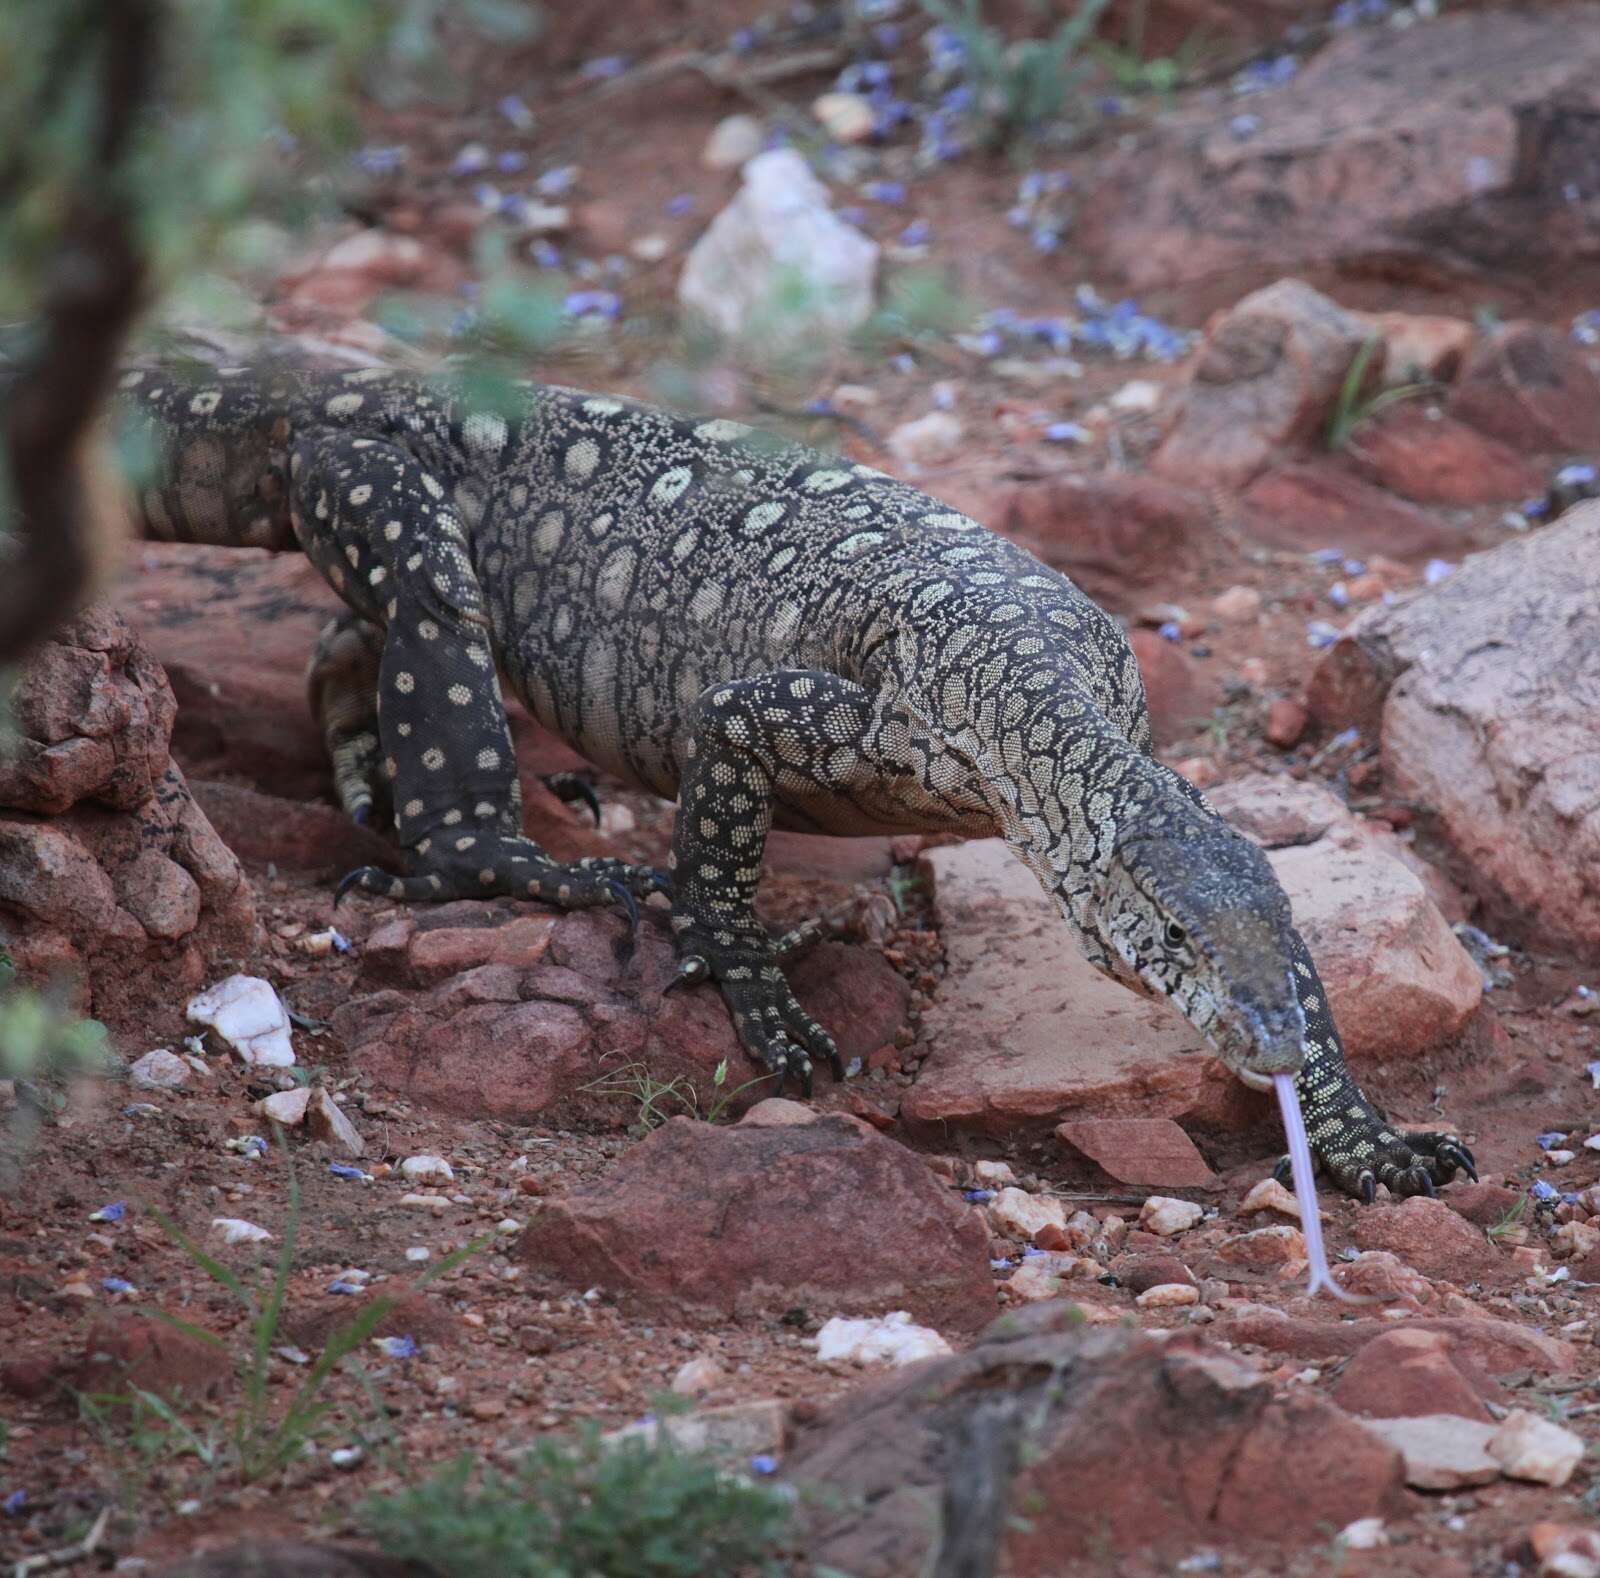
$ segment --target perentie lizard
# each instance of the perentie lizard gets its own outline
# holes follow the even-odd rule
[[[155,426],[159,471],[139,492],[146,530],[160,538],[303,549],[351,609],[328,630],[313,663],[312,689],[345,806],[359,816],[386,800],[413,873],[404,879],[363,867],[345,884],[408,901],[509,894],[574,908],[670,890],[682,981],[714,980],[751,1055],[809,1092],[814,1058],[840,1067],[834,1041],[797,1003],[779,966],[791,939],[772,940],[752,911],[769,826],[843,835],[895,830],[1000,835],[1045,885],[1090,961],[1134,989],[1170,999],[1246,1084],[1267,1089],[1275,1072],[1295,1073],[1313,1148],[1339,1187],[1356,1195],[1429,1193],[1473,1159],[1451,1135],[1396,1133],[1350,1079],[1323,990],[1269,862],[1183,779],[1153,759],[1141,676],[1120,627],[1067,579],[961,513],[870,467],[762,436],[731,420],[683,418],[618,398],[528,384],[511,413],[477,408],[457,392],[374,369],[340,374],[226,370],[201,381],[148,369],[126,375],[123,396]],[[670,877],[598,858],[560,865],[524,836],[500,675],[541,721],[597,765],[678,802]]]

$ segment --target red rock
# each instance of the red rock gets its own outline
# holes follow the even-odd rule
[[[1418,503],[1458,507],[1516,502],[1544,494],[1546,475],[1522,453],[1459,420],[1415,401],[1395,404],[1379,418],[1357,427],[1345,450],[1363,476],[1391,492]]]
[[[1166,583],[1196,562],[1199,548],[1210,536],[1210,510],[1204,494],[1140,473],[1065,473],[1034,482],[1017,483],[981,512],[984,523],[1017,539],[1048,564],[1066,573],[1106,606],[1123,608],[1139,589]]]
[[[1522,5],[1469,10],[1454,5],[1437,23],[1399,33],[1380,27],[1349,28],[1305,59],[1293,83],[1260,99],[1261,127],[1243,141],[1231,126],[1239,105],[1228,96],[1167,116],[1099,159],[1075,213],[1074,242],[1094,270],[1141,298],[1154,288],[1188,286],[1185,298],[1224,301],[1272,275],[1299,269],[1320,280],[1371,278],[1463,294],[1449,276],[1528,271],[1527,236],[1540,236],[1539,278],[1554,281],[1592,267],[1587,204],[1567,199],[1572,171],[1584,169],[1591,85],[1600,66],[1600,44],[1586,28],[1552,25],[1545,7]]]
[[[369,828],[356,825],[340,808],[327,804],[288,799],[237,784],[197,780],[190,785],[196,801],[230,851],[248,863],[332,875],[369,863],[399,873],[404,863],[396,846]]]
[[[1465,1374],[1495,1376],[1528,1370],[1541,1374],[1566,1374],[1584,1366],[1576,1346],[1511,1322],[1485,1318],[1420,1316],[1406,1320],[1406,1330],[1439,1333],[1448,1340],[1451,1359]],[[1376,1319],[1332,1322],[1252,1313],[1224,1316],[1215,1333],[1236,1345],[1254,1345],[1299,1359],[1318,1359],[1351,1355],[1379,1336],[1396,1330],[1392,1323]]]
[[[1522,1192],[1505,1186],[1486,1182],[1459,1182],[1447,1188],[1442,1197],[1452,1210],[1477,1226],[1487,1228],[1503,1221],[1526,1197]],[[1525,1213],[1530,1208],[1524,1205]]]
[[[1460,1033],[1483,1002],[1483,979],[1419,877],[1380,846],[1366,840],[1344,845],[1329,840],[1273,852],[1271,862],[1289,897],[1296,923],[1310,950],[1351,1061],[1413,1057],[1438,1046]]]
[[[57,1364],[47,1356],[40,1355],[11,1361],[0,1367],[0,1388],[14,1396],[28,1400],[36,1400],[47,1395],[60,1384]]]
[[[85,1338],[81,1353],[68,1369],[66,1378],[77,1391],[93,1396],[125,1396],[136,1387],[170,1400],[180,1393],[194,1402],[214,1398],[233,1385],[233,1364],[225,1346],[204,1341],[154,1317],[120,1314],[96,1319]],[[193,1323],[192,1311],[177,1317]]]
[[[1324,1400],[1306,1392],[1279,1402],[1264,1376],[1200,1342],[1163,1344],[1138,1333],[1108,1329],[1070,1330],[1066,1299],[1026,1307],[1001,1318],[972,1349],[848,1394],[801,1431],[784,1472],[799,1488],[806,1548],[813,1560],[864,1578],[892,1578],[929,1569],[938,1524],[925,1509],[959,1490],[960,1455],[948,1451],[949,1431],[999,1443],[1006,1428],[993,1404],[998,1396],[1016,1396],[1015,1428],[1028,1432],[1011,1493],[1028,1517],[1002,1523],[996,1569],[1019,1578],[1047,1578],[1079,1558],[1100,1558],[1107,1548],[1169,1558],[1216,1541],[1311,1539],[1320,1525],[1340,1527],[1357,1517],[1393,1514],[1403,1506],[1399,1456]]]
[[[1590,452],[1600,448],[1600,382],[1581,348],[1562,329],[1540,324],[1512,323],[1479,340],[1467,358],[1448,406],[1454,416],[1523,453]]]
[[[1332,1399],[1349,1413],[1371,1417],[1393,1418],[1445,1413],[1485,1421],[1492,1417],[1477,1389],[1452,1360],[1449,1340],[1439,1332],[1399,1329],[1384,1333],[1361,1348],[1343,1368],[1331,1392]]]
[[[1551,526],[1467,559],[1443,582],[1360,616],[1318,665],[1307,694],[1315,715],[1330,729],[1353,724],[1381,737],[1386,793],[1426,809],[1425,833],[1449,849],[1453,870],[1483,904],[1490,925],[1534,926],[1545,942],[1586,948],[1600,932],[1600,762],[1592,747],[1596,697],[1600,695],[1600,649],[1590,637],[1593,602],[1592,578],[1573,569],[1600,563],[1600,502],[1578,505]]]
[[[1369,336],[1357,318],[1298,279],[1284,279],[1249,296],[1212,322],[1172,425],[1151,463],[1155,472],[1185,486],[1242,487],[1282,457],[1318,442],[1353,360]],[[1382,354],[1372,356],[1368,370],[1375,381],[1381,371]]]
[[[1285,697],[1278,697],[1269,704],[1263,732],[1268,743],[1280,749],[1290,749],[1301,739],[1309,720],[1307,709],[1301,702]]]
[[[1432,1283],[1394,1254],[1384,1251],[1367,1250],[1342,1266],[1339,1275],[1340,1283],[1348,1292],[1380,1302],[1388,1309],[1422,1310],[1437,1303],[1437,1292]]]
[[[1213,1188],[1220,1182],[1185,1131],[1170,1119],[1161,1118],[1073,1119],[1056,1126],[1056,1137],[1091,1160],[1115,1180],[1138,1187]]]
[[[1397,558],[1414,558],[1449,551],[1458,539],[1454,530],[1440,519],[1365,482],[1344,457],[1325,457],[1302,464],[1285,466],[1255,480],[1242,495],[1242,517],[1250,535],[1268,544],[1305,553],[1330,545],[1354,556],[1378,552]]]
[[[657,1083],[682,1082],[702,1113],[719,1103],[733,1116],[771,1092],[769,1083],[739,1045],[720,995],[709,987],[661,994],[676,969],[674,950],[659,911],[646,909],[632,960],[620,963],[615,952],[625,924],[619,915],[590,911],[554,916],[498,900],[492,907],[463,900],[378,928],[364,947],[364,983],[427,987],[426,993],[385,990],[354,998],[335,1010],[331,1023],[354,1059],[373,1079],[443,1112],[520,1121],[551,1112],[607,1126],[637,1122],[638,1102],[628,1096],[633,1074],[645,1072]],[[875,950],[824,942],[786,972],[801,1001],[834,1035],[847,1062],[893,1043],[905,1017],[910,986]],[[725,1060],[729,1071],[722,1087],[714,1085],[715,1070]],[[826,1069],[817,1075],[819,1094],[832,1088]]]
[[[1541,1522],[1533,1525],[1528,1534],[1528,1542],[1540,1567],[1540,1574],[1560,1575],[1564,1578],[1589,1578],[1600,1571],[1600,1532],[1592,1528],[1549,1522]]]
[[[111,609],[96,604],[58,631],[30,662],[11,698],[23,740],[11,761],[0,765],[0,944],[29,979],[58,972],[80,1006],[92,995],[97,1012],[118,1019],[196,987],[210,967],[249,948],[255,933],[254,903],[242,872],[197,805],[167,749],[174,711],[171,689],[143,645]]]
[[[1475,324],[1466,319],[1443,315],[1381,312],[1357,315],[1383,338],[1386,348],[1386,381],[1392,385],[1405,385],[1426,380],[1441,384],[1453,381],[1478,334]]]
[[[1318,785],[1253,775],[1219,786],[1210,797],[1217,811],[1270,851],[1274,869],[1290,897],[1296,922],[1311,950],[1349,1056],[1356,1061],[1411,1056],[1461,1033],[1482,1003],[1481,976],[1452,933],[1446,913],[1459,919],[1466,910],[1454,886],[1393,835],[1352,816],[1339,801]]]
[[[1423,1275],[1461,1284],[1495,1274],[1504,1265],[1499,1252],[1489,1245],[1482,1231],[1466,1221],[1441,1200],[1415,1196],[1396,1205],[1375,1205],[1358,1214],[1352,1238],[1360,1249],[1381,1249],[1395,1254]]]
[[[981,1219],[936,1182],[918,1155],[838,1114],[802,1126],[721,1127],[674,1118],[628,1152],[600,1183],[549,1200],[518,1243],[517,1254],[541,1282],[573,1288],[603,1287],[637,1306],[736,1316],[800,1306],[831,1314],[907,1309],[919,1321],[947,1330],[969,1331],[993,1316],[994,1303],[987,1232]]]
[[[1228,822],[1269,851],[1314,843],[1350,816],[1344,805],[1321,785],[1257,772],[1219,784],[1209,797],[1212,805]]]
[[[1165,640],[1156,631],[1136,629],[1127,634],[1145,687],[1153,735],[1158,743],[1167,743],[1185,736],[1210,711],[1196,663],[1179,644]]]
[[[520,969],[532,968],[545,954],[558,917],[547,913],[520,916],[504,924],[486,927],[437,927],[417,930],[411,938],[407,956],[412,980],[419,985],[428,985],[485,965],[505,964]]]
[[[320,1352],[334,1334],[342,1331],[380,1300],[390,1301],[373,1328],[373,1336],[411,1336],[423,1349],[455,1345],[461,1335],[461,1318],[440,1299],[431,1294],[388,1286],[356,1297],[345,1295],[321,1296],[289,1308],[283,1317],[282,1332],[287,1340],[313,1353]]]
[[[1305,1242],[1297,1228],[1285,1224],[1255,1229],[1229,1238],[1215,1251],[1217,1260],[1230,1267],[1244,1267],[1254,1271],[1264,1272],[1292,1266],[1299,1268],[1306,1259]]]
[[[1170,1284],[1197,1286],[1196,1280],[1186,1265],[1173,1255],[1125,1253],[1114,1258],[1108,1268],[1131,1293],[1136,1296],[1155,1286]]]

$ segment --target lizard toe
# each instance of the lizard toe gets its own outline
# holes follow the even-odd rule
[[[562,803],[582,803],[591,811],[596,828],[601,825],[601,802],[591,782],[583,774],[572,772],[559,772],[541,776],[540,780]]]
[[[352,891],[360,891],[376,896],[397,899],[421,899],[437,897],[437,893],[428,887],[426,879],[399,877],[370,865],[354,869],[341,878],[334,890],[333,903],[334,908]]]
[[[824,1060],[828,1063],[836,1081],[843,1081],[845,1077],[843,1060],[833,1039],[817,1021],[800,1009],[795,1003],[796,1012],[785,1015],[784,1022],[788,1035],[803,1047],[812,1059]]]
[[[779,1076],[780,1093],[792,1073],[805,1097],[812,1093],[814,1062],[825,1060],[838,1080],[844,1077],[843,1061],[830,1034],[797,1002],[778,964],[772,942],[751,938],[735,950],[719,950],[716,944],[684,939],[679,944],[685,947],[678,980],[715,978],[730,1009],[741,1044],[754,1059]]]

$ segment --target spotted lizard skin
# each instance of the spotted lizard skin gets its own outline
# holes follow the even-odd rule
[[[715,980],[753,1057],[809,1092],[814,1059],[840,1067],[834,1042],[791,996],[780,963],[805,937],[770,938],[752,910],[769,825],[839,835],[915,831],[1003,837],[1052,895],[1088,959],[1137,990],[1170,998],[1250,1084],[1295,1068],[1313,1149],[1339,1186],[1355,1194],[1429,1192],[1472,1158],[1448,1135],[1398,1135],[1351,1082],[1322,989],[1269,863],[1184,780],[1154,760],[1140,672],[1119,626],[1067,579],[959,512],[872,468],[761,435],[732,420],[683,418],[613,397],[527,384],[510,416],[466,405],[453,391],[374,369],[342,374],[225,370],[201,382],[146,368],[126,375],[123,398],[153,425],[161,464],[138,498],[147,533],[170,539],[303,550],[350,608],[319,643],[310,682],[345,807],[359,817],[386,807],[413,867],[405,879],[363,867],[346,884],[404,900],[511,894],[574,908],[670,891],[682,981]],[[670,876],[611,860],[557,864],[525,837],[500,677],[544,725],[609,773],[678,801]]]

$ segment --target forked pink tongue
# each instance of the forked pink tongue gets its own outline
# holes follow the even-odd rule
[[[1273,1078],[1291,1159],[1292,1177],[1309,1264],[1308,1296],[1314,1296],[1322,1287],[1339,1300],[1352,1303],[1366,1303],[1366,1299],[1346,1291],[1334,1280],[1327,1262],[1322,1238],[1311,1156],[1293,1077],[1287,1074],[1275,1074]]]

